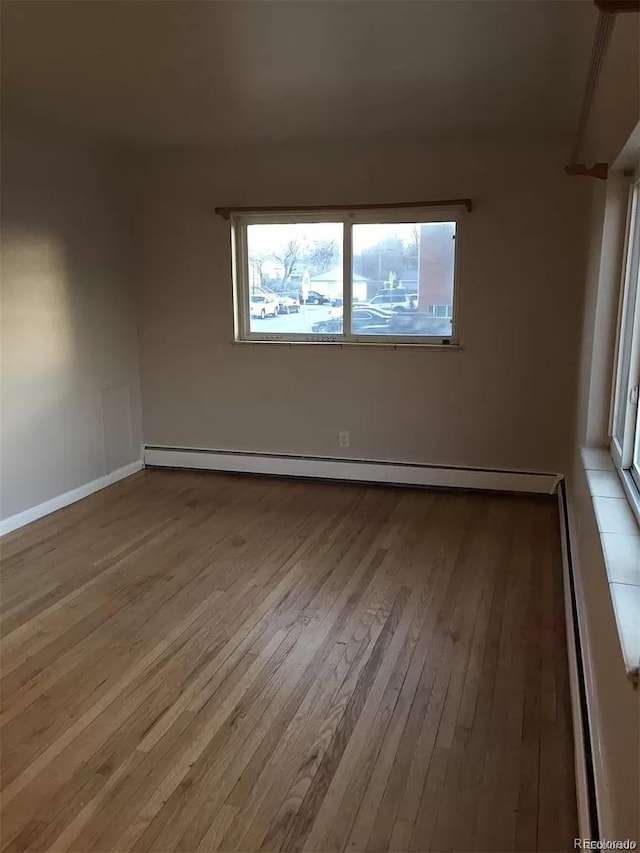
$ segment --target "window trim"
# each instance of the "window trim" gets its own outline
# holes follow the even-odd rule
[[[631,507],[640,525],[640,473],[636,470],[634,459],[638,454],[638,443],[640,439],[640,406],[636,397],[635,403],[630,400],[632,390],[640,385],[640,275],[638,271],[640,264],[640,180],[630,185],[625,226],[625,235],[618,310],[617,327],[609,427],[610,441],[610,453]],[[628,335],[630,337],[628,353],[629,370],[624,389],[622,385],[626,361],[623,357]],[[621,436],[616,433],[621,406],[624,406],[624,423]]]
[[[400,208],[360,209],[329,211],[325,208],[316,212],[310,211],[231,213],[234,319],[234,342],[239,343],[260,343],[357,345],[374,346],[386,348],[404,347],[459,348],[458,335],[460,261],[463,229],[461,225],[464,214],[458,207],[426,208]],[[352,294],[352,226],[358,224],[455,222],[455,235],[452,333],[446,336],[408,335],[358,335],[345,330],[351,329]],[[333,222],[343,225],[343,331],[340,335],[322,334],[251,332],[250,322],[247,226],[255,224],[290,224]]]
[[[640,405],[636,405],[636,419],[634,445],[633,455],[629,471],[631,477],[634,483],[639,496],[640,496]]]

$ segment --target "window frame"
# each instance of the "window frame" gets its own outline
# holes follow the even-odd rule
[[[463,211],[458,206],[437,208],[386,209],[318,211],[265,213],[231,213],[234,316],[234,341],[240,343],[330,344],[340,346],[350,345],[387,347],[459,347],[458,330],[460,283],[460,267]],[[431,223],[455,222],[454,272],[452,312],[452,323],[451,334],[446,336],[406,335],[364,335],[351,332],[351,316],[353,300],[352,263],[352,227],[361,224]],[[339,223],[343,229],[342,253],[343,269],[343,333],[337,334],[251,332],[250,299],[247,227],[256,224],[292,224]]]
[[[610,452],[633,511],[640,524],[640,405],[638,399],[640,381],[640,180],[630,185],[625,228],[625,234],[615,349],[615,358],[609,431],[610,437]],[[622,435],[617,429],[622,407],[623,411]]]

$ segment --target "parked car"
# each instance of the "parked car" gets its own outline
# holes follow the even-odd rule
[[[417,292],[408,291],[398,288],[397,289],[385,290],[380,292],[369,301],[369,305],[392,310],[416,310],[418,302],[418,296]]]
[[[355,318],[361,321],[370,321],[374,320],[387,321],[393,316],[393,311],[373,306],[367,303],[354,302],[351,311],[352,318]],[[343,309],[330,309],[328,313],[330,317],[338,317],[343,316]]]
[[[368,305],[364,306],[354,306],[352,309],[352,326],[355,332],[360,326],[369,325],[373,323],[380,324],[388,324],[393,316],[393,312],[381,309],[375,306]]]
[[[365,332],[372,326],[384,330],[394,316],[392,312],[379,309],[369,306],[353,306],[351,314],[351,327],[353,333]],[[343,332],[343,313],[336,311],[334,315],[313,325],[312,332],[319,334],[338,334]]]
[[[329,304],[331,300],[329,297],[314,290],[309,290],[305,301],[308,304],[313,304],[318,305],[325,304]]]
[[[342,316],[325,319],[312,325],[311,330],[314,334],[341,334],[343,329],[343,321]]]
[[[277,299],[270,295],[252,295],[250,298],[250,316],[253,318],[259,318],[263,319],[267,316],[276,316],[279,312],[279,303]]]
[[[387,334],[400,336],[405,335],[410,336],[414,335],[440,337],[446,337],[452,335],[452,323],[450,319],[434,318],[423,312],[402,312],[393,314],[388,327]]]
[[[300,305],[298,301],[291,297],[287,296],[277,296],[278,304],[278,313],[283,314],[298,313],[300,309]]]
[[[352,319],[351,323],[352,333],[357,334],[387,334],[389,325],[393,317],[393,312],[380,309],[373,306],[352,308]]]

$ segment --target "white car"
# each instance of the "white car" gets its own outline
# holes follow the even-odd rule
[[[417,292],[408,292],[397,288],[392,290],[385,290],[380,292],[369,301],[369,305],[388,310],[416,310],[418,301],[418,296]]]
[[[259,318],[263,319],[267,316],[277,316],[280,308],[278,300],[269,295],[252,295],[250,298],[250,314],[251,318]]]
[[[300,305],[298,301],[288,296],[278,296],[278,309],[279,313],[283,314],[298,313],[300,309]]]

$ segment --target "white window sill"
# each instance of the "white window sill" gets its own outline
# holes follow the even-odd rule
[[[443,344],[439,343],[408,342],[376,341],[367,342],[361,341],[292,340],[284,340],[236,338],[232,342],[233,344],[248,345],[264,345],[297,347],[298,346],[346,348],[373,348],[390,350],[421,349],[458,351],[463,349],[462,345],[458,343]]]
[[[608,450],[599,448],[583,447],[581,453],[601,539],[610,589],[627,675],[636,684],[640,683],[640,530]]]

